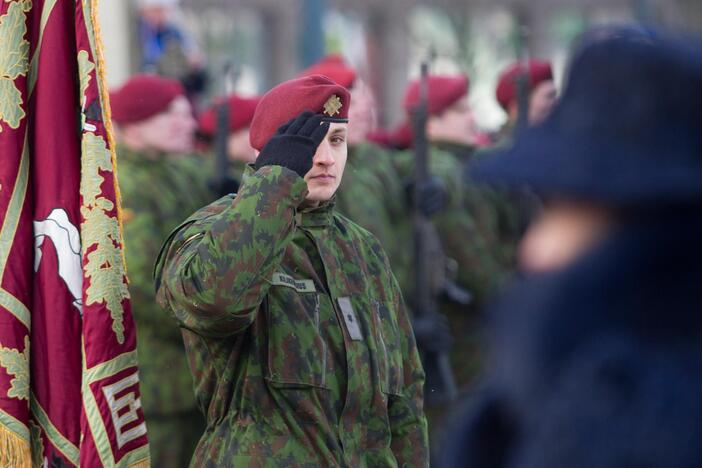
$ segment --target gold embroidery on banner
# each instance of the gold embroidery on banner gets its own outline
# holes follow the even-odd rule
[[[92,73],[95,69],[94,63],[90,61],[88,52],[84,50],[80,50],[77,57],[79,74],[80,88],[81,110],[82,128],[84,128],[86,119],[85,113],[86,101],[86,93],[90,83]]]
[[[342,107],[342,103],[340,98],[336,95],[331,95],[328,99],[324,105],[324,113],[331,117],[338,113]]]
[[[109,214],[115,209],[114,202],[102,196],[101,186],[105,179],[100,175],[100,171],[112,171],[111,154],[102,138],[92,133],[84,133],[82,144],[82,164],[81,193],[83,200],[81,210],[84,220],[81,226],[82,251],[86,278],[90,279],[90,285],[85,292],[85,306],[104,303],[109,311],[113,322],[112,328],[119,343],[123,344],[125,339],[123,318],[124,314],[122,302],[129,298],[121,252],[119,224],[117,218]]]
[[[17,129],[26,114],[22,107],[22,96],[14,81],[20,76],[26,76],[28,69],[29,42],[23,37],[27,34],[26,19],[26,12],[30,10],[32,5],[30,0],[11,2],[5,15],[0,17],[0,38],[2,38],[2,45],[0,49],[0,122],[5,122],[10,128]],[[3,128],[0,124],[0,133]]]
[[[21,353],[18,349],[5,348],[0,345],[0,367],[4,368],[7,374],[14,376],[10,381],[10,387],[7,393],[7,397],[28,400],[29,396],[29,336],[25,334],[24,345],[24,349]]]

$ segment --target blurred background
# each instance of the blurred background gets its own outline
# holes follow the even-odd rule
[[[328,53],[341,53],[372,88],[378,100],[378,122],[383,128],[397,123],[402,119],[401,102],[405,82],[419,74],[419,62],[431,53],[435,54],[431,72],[440,73],[467,72],[471,79],[470,99],[478,125],[487,130],[498,128],[506,117],[493,97],[498,72],[517,57],[522,49],[527,55],[552,59],[558,83],[571,40],[589,26],[635,20],[664,25],[683,30],[702,31],[702,2],[694,0],[385,0],[141,0],[134,2],[100,2],[100,13],[107,60],[108,83],[117,87],[138,70],[180,77],[196,89],[195,106],[224,91],[226,67],[232,91],[244,94],[262,93],[277,83],[290,78]],[[176,39],[166,50],[152,46],[154,31],[167,24]]]

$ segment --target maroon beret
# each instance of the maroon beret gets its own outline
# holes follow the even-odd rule
[[[524,73],[525,65],[521,62],[516,62],[507,67],[499,77],[498,84],[496,91],[496,99],[503,108],[507,110],[512,102],[516,99],[517,93],[517,88],[516,81],[520,74]],[[541,82],[553,79],[551,63],[545,60],[533,59],[527,63],[529,82],[529,89],[532,89]]]
[[[185,95],[184,89],[179,81],[154,75],[136,75],[128,80],[122,87],[110,94],[110,100],[112,119],[116,122],[122,124],[139,122],[167,110],[170,104],[176,97]]]
[[[275,133],[278,128],[304,111],[310,111],[323,115],[326,121],[337,122],[348,122],[348,112],[350,101],[350,95],[346,88],[321,75],[311,75],[281,83],[263,95],[255,111],[250,130],[250,143],[253,148],[260,150]]]
[[[219,98],[215,99],[214,104],[200,114],[198,118],[198,124],[199,130],[203,135],[212,136],[216,133],[217,123],[218,107],[226,100],[229,116],[229,132],[233,132],[250,126],[257,105],[260,100],[260,96],[250,97],[241,97],[235,94],[233,94],[226,98]]]
[[[391,142],[394,147],[398,149],[408,149],[413,147],[414,139],[414,135],[411,123],[410,121],[404,121],[393,129],[390,136]]]
[[[315,64],[303,71],[299,76],[302,77],[317,74],[326,76],[335,82],[345,87],[350,89],[353,85],[356,79],[357,75],[355,70],[347,64],[343,57],[339,54],[330,54],[325,57]]]
[[[456,76],[441,76],[437,75],[428,77],[428,98],[429,114],[436,115],[442,112],[468,93],[469,85],[469,80],[467,76],[460,75]],[[408,114],[420,104],[420,80],[414,80],[407,87],[404,98],[404,109]]]

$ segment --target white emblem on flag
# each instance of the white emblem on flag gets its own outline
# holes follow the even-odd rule
[[[141,408],[141,403],[140,398],[136,398],[135,392],[131,391],[117,397],[118,394],[122,394],[125,389],[132,386],[136,386],[139,382],[138,373],[136,372],[113,384],[107,385],[103,387],[103,392],[109,406],[117,440],[117,444],[120,449],[127,443],[140,437],[145,435],[147,431],[145,421],[125,431],[125,427],[131,423],[138,420],[137,410]]]
[[[65,283],[74,299],[73,304],[82,315],[82,289],[83,273],[82,269],[80,235],[78,229],[71,223],[64,209],[55,208],[44,221],[33,221],[34,229],[35,248],[34,271],[38,271],[42,258],[42,252],[41,248],[46,237],[50,238],[56,250],[59,266],[58,274]]]

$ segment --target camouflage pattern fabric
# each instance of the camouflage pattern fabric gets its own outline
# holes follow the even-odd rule
[[[203,423],[196,419],[185,424],[174,415],[174,420],[157,425],[162,428],[173,426],[167,433],[180,436],[173,440],[159,434],[156,425],[150,424],[151,418],[167,419],[172,415],[194,410],[196,406],[192,391],[193,386],[185,355],[180,331],[169,316],[156,304],[152,278],[154,261],[158,254],[162,240],[188,213],[212,199],[205,189],[204,175],[199,172],[197,161],[193,157],[176,159],[163,155],[153,158],[120,148],[118,162],[120,187],[123,201],[125,250],[133,312],[137,326],[138,352],[140,367],[142,405],[150,433],[150,442],[154,466],[175,466],[161,464],[157,455],[176,449],[180,441],[191,439],[189,432],[201,430]],[[191,444],[184,450],[193,450],[195,445]],[[159,447],[160,439],[164,445]]]
[[[197,402],[207,417],[207,429],[198,446],[191,466],[281,467],[356,466],[361,467],[428,466],[427,424],[423,411],[424,374],[400,292],[379,242],[367,231],[334,211],[332,201],[313,209],[300,209],[307,193],[306,183],[296,173],[280,166],[266,166],[255,172],[249,168],[238,195],[223,198],[190,216],[166,241],[156,267],[157,296],[159,303],[172,312],[181,326],[196,387]]]
[[[393,164],[391,152],[371,143],[362,143],[349,147],[344,176],[336,196],[336,209],[354,222],[367,229],[376,236],[388,255],[392,269],[402,288],[403,294],[409,290],[404,288],[409,281],[411,254],[406,245],[397,242],[395,224],[397,220],[407,215],[402,182]]]

